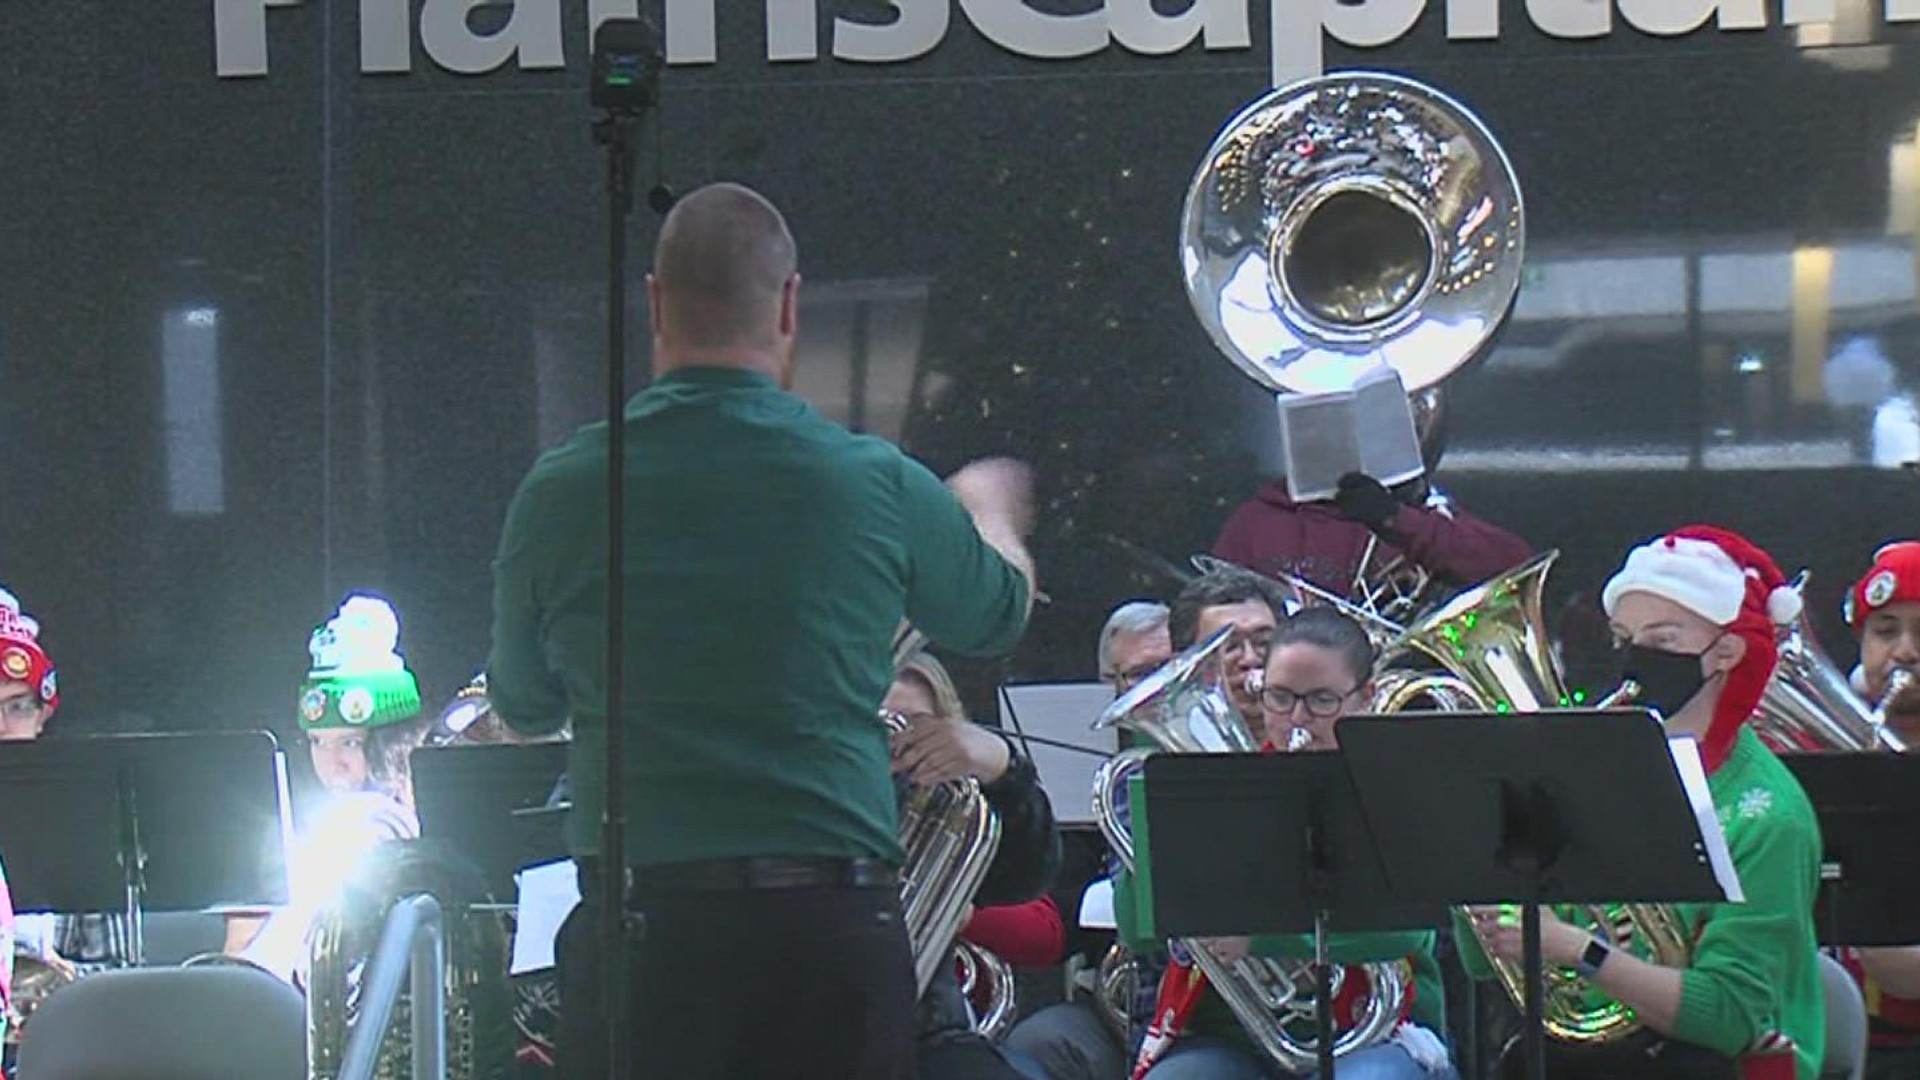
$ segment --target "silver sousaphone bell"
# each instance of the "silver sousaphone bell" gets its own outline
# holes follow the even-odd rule
[[[1318,394],[1348,390],[1389,369],[1408,393],[1408,410],[1425,472],[1435,469],[1445,440],[1442,381],[1481,355],[1514,306],[1525,253],[1525,216],[1519,183],[1502,149],[1477,118],[1445,94],[1407,78],[1372,72],[1343,72],[1282,86],[1245,107],[1217,135],[1189,187],[1182,214],[1179,258],[1190,303],[1213,342],[1246,375],[1275,394]],[[1346,599],[1387,623],[1411,623],[1430,600],[1431,575],[1400,557],[1374,564],[1375,546],[1368,546]],[[1300,434],[1299,446],[1322,446],[1319,435]],[[1403,467],[1388,483],[1420,474]],[[1391,424],[1389,418],[1368,414],[1368,424]]]
[[[1517,296],[1525,245],[1524,211],[1518,181],[1503,151],[1481,123],[1462,106],[1434,89],[1402,77],[1372,72],[1343,72],[1282,87],[1251,103],[1220,131],[1190,186],[1182,214],[1180,253],[1189,299],[1212,340],[1246,375],[1275,392],[1310,393],[1351,388],[1364,373],[1384,364],[1398,372],[1408,392],[1419,396],[1477,356],[1504,319]],[[1434,410],[1431,399],[1415,412]]]

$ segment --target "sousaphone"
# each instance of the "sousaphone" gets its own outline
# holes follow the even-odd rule
[[[1405,385],[1428,472],[1436,466],[1444,438],[1443,380],[1480,357],[1516,302],[1525,248],[1525,217],[1521,191],[1508,159],[1481,121],[1452,98],[1413,80],[1376,72],[1341,72],[1284,86],[1247,105],[1218,133],[1189,187],[1182,214],[1180,249],[1183,279],[1195,314],[1215,345],[1247,376],[1275,394],[1342,391],[1383,366],[1395,370]],[[1348,598],[1401,625],[1416,618],[1428,581],[1423,572],[1400,559],[1373,567],[1370,548]]]

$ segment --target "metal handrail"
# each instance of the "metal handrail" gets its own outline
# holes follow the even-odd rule
[[[445,1080],[447,1074],[445,981],[447,968],[444,915],[435,897],[422,893],[402,898],[389,910],[380,939],[363,976],[360,1011],[350,1030],[338,1080],[372,1080],[379,1049],[391,1024],[393,1007],[398,999],[403,973],[411,975],[412,1080]]]

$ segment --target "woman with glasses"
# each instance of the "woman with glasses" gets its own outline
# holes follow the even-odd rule
[[[1366,710],[1372,696],[1373,647],[1361,626],[1331,608],[1307,608],[1276,627],[1270,643],[1261,695],[1266,750],[1337,751],[1339,719]],[[1348,1026],[1353,1008],[1367,1001],[1365,966],[1402,961],[1411,971],[1409,996],[1401,1002],[1401,1020],[1387,1041],[1341,1056],[1336,1071],[1341,1080],[1458,1080],[1443,1034],[1446,1030],[1441,972],[1434,955],[1436,934],[1425,929],[1396,932],[1329,934],[1329,960],[1343,968],[1343,989],[1335,1003],[1336,1026]],[[1256,1048],[1218,994],[1204,993],[1192,1004],[1176,1041],[1145,1075],[1146,1080],[1258,1080],[1285,1075]],[[1248,954],[1306,961],[1313,957],[1312,935],[1273,935],[1211,940],[1206,946],[1230,962]],[[1140,950],[1156,944],[1136,937],[1135,890],[1123,881],[1116,884],[1116,915],[1128,947]]]

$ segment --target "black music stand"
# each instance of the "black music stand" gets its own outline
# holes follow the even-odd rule
[[[480,867],[489,893],[498,899],[517,895],[516,875],[524,868],[569,857],[563,829],[568,806],[551,804],[556,788],[567,769],[568,745],[557,743],[457,745],[415,748],[410,757],[415,800],[424,838],[438,839]]]
[[[1355,716],[1341,719],[1338,738],[1394,890],[1404,898],[1458,905],[1517,903],[1523,905],[1524,964],[1526,988],[1524,1043],[1528,1076],[1544,1080],[1544,981],[1538,904],[1713,901],[1727,898],[1710,864],[1706,839],[1673,760],[1665,731],[1645,710],[1555,710],[1528,714],[1443,714],[1411,719],[1404,716]]]
[[[1781,754],[1782,761],[1795,774],[1819,817],[1823,844],[1822,881],[1815,908],[1815,923],[1822,945],[1864,947],[1920,944],[1920,910],[1911,900],[1920,893],[1920,861],[1899,853],[1911,850],[1914,835],[1920,832],[1920,756],[1875,752]]]
[[[285,759],[271,733],[264,732],[148,734],[48,739],[0,745],[0,791],[35,812],[0,817],[0,857],[5,857],[11,894],[17,911],[124,912],[129,922],[131,963],[142,961],[142,912],[258,910],[288,902],[285,846],[290,834]]]
[[[1138,862],[1151,862],[1151,921],[1157,935],[1191,937],[1282,933],[1312,934],[1317,985],[1331,986],[1326,936],[1331,931],[1408,930],[1442,925],[1449,920],[1444,903],[1408,903],[1392,889],[1342,756],[1336,753],[1294,754],[1174,754],[1149,757],[1145,765],[1146,812],[1134,819]],[[1315,997],[1320,1076],[1333,1077],[1335,1068],[1330,994]]]

